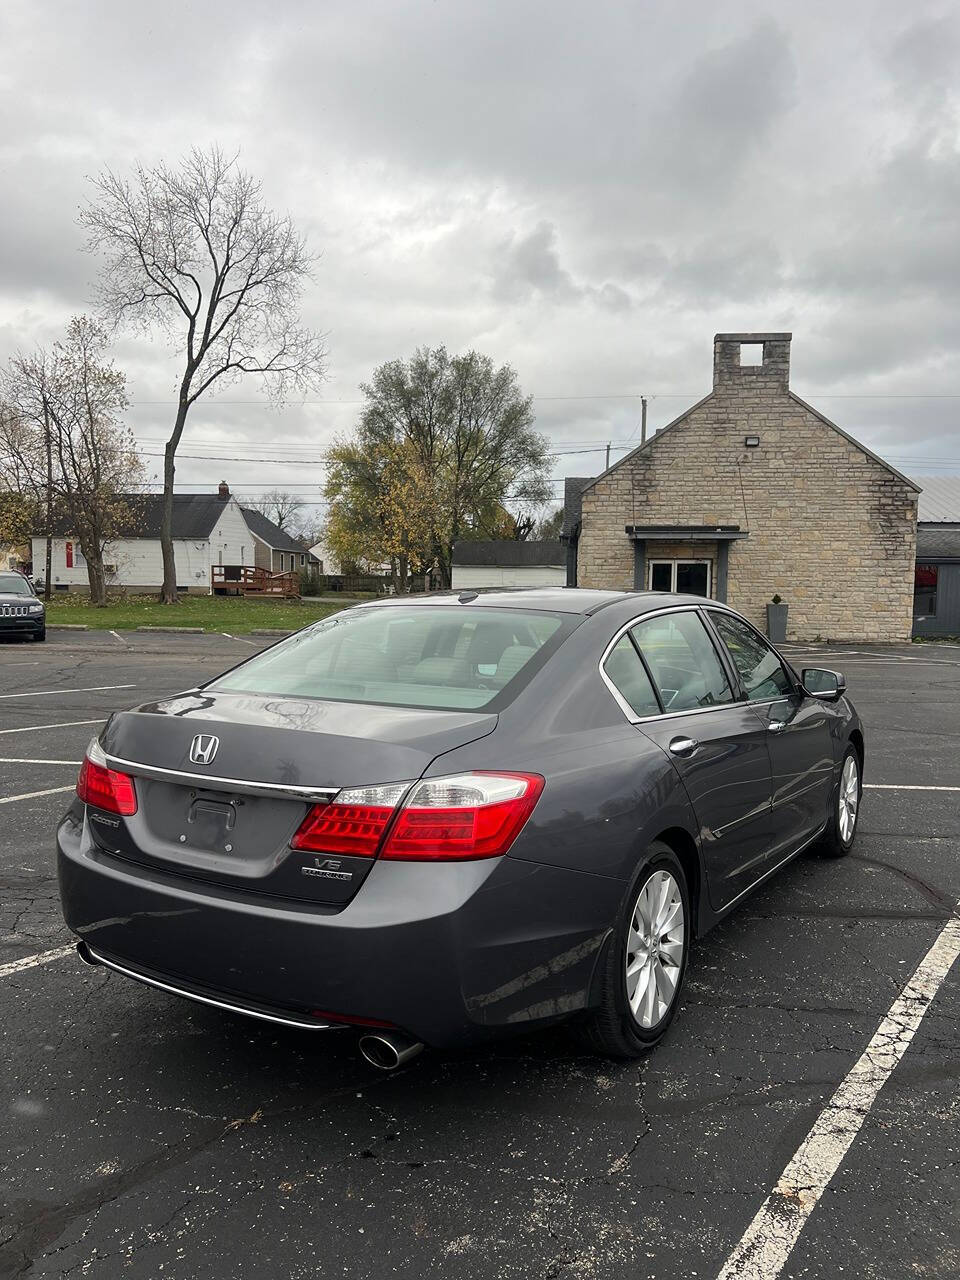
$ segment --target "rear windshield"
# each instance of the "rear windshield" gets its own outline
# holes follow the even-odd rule
[[[28,582],[22,576],[14,574],[0,574],[0,593],[31,596],[33,592]]]
[[[344,611],[295,635],[212,683],[212,689],[450,710],[495,709],[512,698],[581,619],[571,615],[484,607],[424,605],[375,607]]]

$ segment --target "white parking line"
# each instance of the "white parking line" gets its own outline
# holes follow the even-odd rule
[[[23,958],[0,966],[0,978],[34,967],[54,961],[76,953],[73,944]]]
[[[806,1222],[855,1139],[881,1089],[903,1057],[937,991],[960,954],[960,917],[951,917],[880,1024],[864,1052],[824,1108],[720,1272],[717,1280],[775,1280],[785,1265]]]
[[[914,791],[960,792],[960,786],[936,785],[887,784],[863,784],[863,789],[890,790],[900,791],[904,790]]]
[[[241,637],[235,636],[229,633],[220,633],[225,637],[251,646],[252,647],[256,647],[255,642],[248,641]]]
[[[27,726],[3,730],[0,730],[0,735],[69,727],[100,724],[104,723],[103,718],[72,722],[62,722],[58,723],[33,726]]]
[[[1,699],[41,696],[49,696],[64,695],[91,691],[118,690],[136,688],[135,684],[122,684],[115,686],[97,686],[78,688],[71,688],[42,691],[33,691],[0,695]]]
[[[120,636],[116,630],[111,630],[109,633],[119,641],[125,648],[128,647],[127,642]]]
[[[0,797],[0,805],[8,804],[17,801],[35,798],[67,792],[75,791],[75,785],[70,785],[47,789],[5,797]]]

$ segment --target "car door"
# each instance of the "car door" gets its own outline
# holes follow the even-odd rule
[[[738,700],[715,641],[696,608],[668,610],[637,622],[629,631],[656,691],[663,711],[637,721],[637,728],[666,751],[680,774],[698,822],[710,901],[716,909],[725,906],[757,878],[757,868],[766,861],[772,838],[770,819],[771,775],[765,728],[751,709]]]
[[[764,725],[772,772],[772,823],[774,839],[770,857],[781,858],[817,833],[824,825],[835,769],[829,710],[820,702],[807,696],[777,654],[761,635],[740,617],[720,609],[708,608],[706,612],[738,673],[743,698]]]

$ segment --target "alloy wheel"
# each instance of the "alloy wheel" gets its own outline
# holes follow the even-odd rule
[[[852,841],[855,829],[860,796],[859,787],[859,773],[857,761],[854,755],[850,753],[845,760],[840,781],[838,808],[838,823],[841,839],[846,846]]]
[[[668,870],[659,869],[648,878],[641,889],[634,908],[627,941],[626,972],[627,999],[634,1018],[642,1028],[651,1029],[661,1022],[673,1003],[682,969],[686,936],[686,925],[682,894],[676,880]]]

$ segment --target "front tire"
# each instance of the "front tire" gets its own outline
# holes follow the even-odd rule
[[[831,857],[844,857],[851,851],[856,836],[862,791],[861,764],[859,754],[853,744],[848,744],[840,768],[838,782],[834,789],[832,804],[832,814],[822,842],[823,853]]]
[[[45,641],[46,637],[46,627],[35,633],[34,638],[35,641],[41,642]]]
[[[633,883],[601,964],[599,1005],[578,1025],[581,1038],[596,1052],[607,1057],[630,1059],[642,1056],[661,1040],[675,1016],[686,970],[692,924],[688,887],[682,866],[670,847],[655,841]]]

